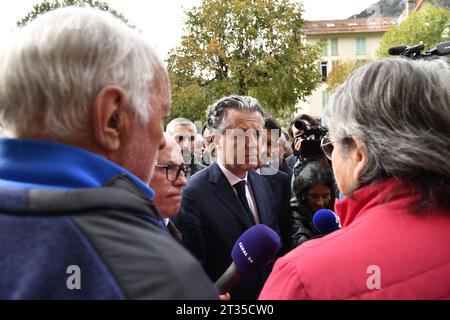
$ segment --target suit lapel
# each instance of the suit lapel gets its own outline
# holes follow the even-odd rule
[[[271,225],[271,221],[270,217],[272,212],[267,211],[272,209],[267,207],[266,203],[268,202],[267,197],[271,196],[267,192],[262,183],[256,180],[258,174],[252,171],[248,171],[248,177],[253,193],[258,211],[259,216],[261,224]]]
[[[243,225],[247,228],[251,227],[252,223],[249,218],[235,193],[233,188],[217,164],[218,163],[213,163],[210,168],[210,181],[214,195],[224,204]]]

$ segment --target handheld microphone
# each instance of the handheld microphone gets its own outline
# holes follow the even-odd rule
[[[337,230],[340,229],[339,217],[332,211],[328,209],[320,209],[314,214],[313,219],[313,224],[317,231],[325,235]]]
[[[280,238],[277,233],[265,225],[261,224],[257,224],[246,230],[239,238],[236,242],[232,250],[231,256],[233,261],[223,275],[216,281],[215,285],[220,294],[228,293],[242,278],[256,273],[265,267],[277,253],[280,247]]]

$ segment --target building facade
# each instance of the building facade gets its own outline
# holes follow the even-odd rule
[[[383,34],[389,30],[392,24],[399,24],[411,14],[424,9],[431,5],[438,7],[444,7],[443,0],[404,0],[405,8],[402,14],[397,17],[381,17],[380,11],[378,13],[375,6],[368,9],[374,13],[370,18],[356,19],[334,20],[306,21],[303,30],[308,44],[322,44],[321,58],[318,62],[318,67],[322,75],[322,83],[305,101],[298,104],[298,113],[306,113],[317,118],[321,118],[325,106],[328,102],[329,96],[327,89],[326,79],[338,60],[359,60],[370,61],[375,59],[376,52],[382,38]]]
[[[321,44],[321,59],[317,63],[322,75],[322,83],[305,102],[300,102],[298,106],[300,113],[306,113],[317,118],[321,118],[324,106],[328,103],[329,95],[327,88],[326,79],[338,60],[363,60],[367,61],[374,60],[377,49],[383,35],[395,21],[395,17],[383,17],[379,18],[350,19],[342,20],[332,20],[306,21],[303,30],[308,44]]]

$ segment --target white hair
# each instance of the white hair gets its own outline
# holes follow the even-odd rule
[[[195,125],[191,120],[184,118],[177,118],[172,120],[167,124],[165,133],[166,131],[169,135],[173,135],[175,127],[175,126],[179,125],[190,126],[192,129],[193,127],[194,132],[197,133],[197,130]]]
[[[16,132],[24,131],[38,119],[42,122],[44,132],[55,136],[64,137],[72,136],[89,129],[90,118],[90,107],[101,89],[107,85],[117,85],[124,89],[126,101],[141,123],[146,123],[151,115],[150,102],[151,89],[157,73],[166,69],[161,61],[140,34],[110,14],[96,9],[86,8],[68,7],[46,13],[19,30],[5,51],[0,53],[0,123]]]

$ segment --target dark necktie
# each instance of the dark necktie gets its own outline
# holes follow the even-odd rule
[[[252,225],[256,224],[254,219],[253,214],[250,208],[246,197],[245,186],[245,181],[243,180],[234,185],[234,186],[237,192],[238,197],[246,212],[250,219]]]

